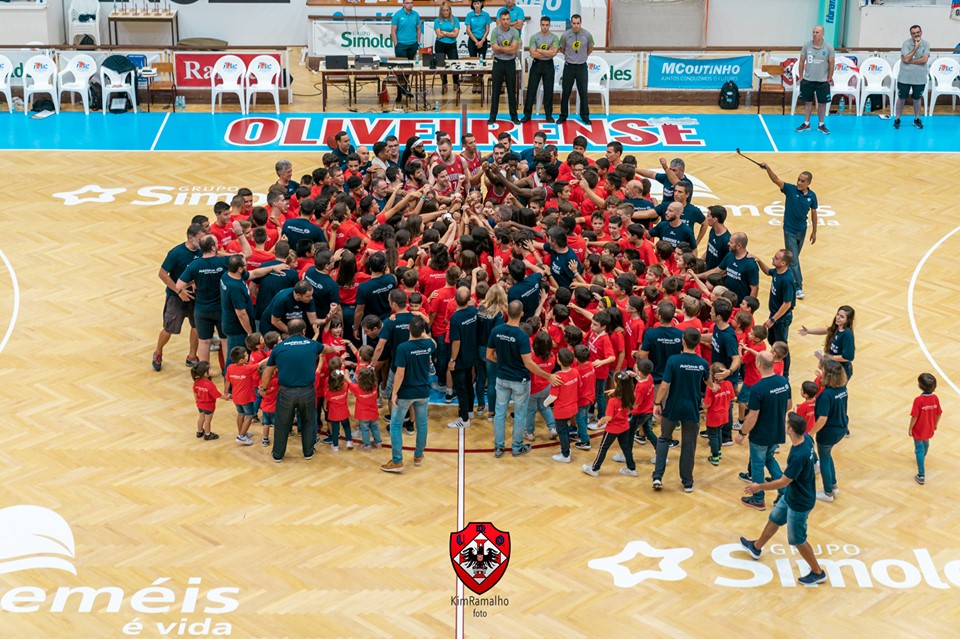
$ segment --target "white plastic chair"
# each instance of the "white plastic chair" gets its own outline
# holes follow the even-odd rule
[[[0,55],[0,95],[5,96],[8,107],[8,111],[12,114],[13,108],[11,90],[11,84],[10,80],[13,70],[13,66],[11,61],[7,56]]]
[[[553,57],[554,69],[554,86],[551,90],[557,94],[561,93],[564,64],[563,58],[559,56]],[[535,114],[539,116],[541,111],[543,100],[543,86],[541,83],[537,91],[535,107]]]
[[[279,80],[282,70],[280,65],[276,59],[267,55],[259,55],[250,62],[245,79],[247,84],[246,97],[246,112],[249,113],[251,100],[256,106],[256,93],[269,93],[274,99],[277,114],[279,115]]]
[[[82,37],[86,35],[90,35],[98,46],[101,42],[100,31],[100,2],[97,0],[72,0],[69,11],[68,36],[68,43],[71,45],[76,44],[76,40],[77,36]],[[95,18],[86,22],[82,22],[78,19],[80,15],[94,15]]]
[[[118,93],[128,95],[130,98],[134,113],[138,112],[137,111],[136,86],[135,71],[131,70],[123,73],[119,73],[101,65],[100,69],[102,92],[102,112],[106,114],[109,104],[109,95]]]
[[[71,96],[71,104],[75,103],[75,94],[79,94],[86,114],[89,114],[89,101],[90,79],[96,72],[97,65],[91,56],[84,54],[77,54],[68,61],[59,75],[59,93],[69,92]],[[69,82],[65,80],[69,76],[73,79]]]
[[[932,83],[929,100],[927,100],[927,117],[933,114],[936,101],[939,96],[944,95],[953,96],[953,108],[956,109],[957,98],[960,93],[960,87],[954,85],[955,80],[960,72],[960,62],[953,58],[947,57],[935,59],[930,67],[929,73]]]
[[[892,69],[888,61],[878,57],[871,57],[864,60],[860,66],[860,73],[862,78],[861,95],[857,105],[858,115],[863,115],[866,101],[871,95],[881,95],[889,102],[890,114],[894,115],[896,95],[896,84]]]
[[[59,93],[57,89],[57,65],[51,57],[44,55],[38,55],[30,58],[24,63],[23,72],[24,104],[24,114],[29,117],[30,109],[30,98],[35,94],[49,94],[55,106],[55,111],[59,114]]]
[[[245,83],[245,77],[247,72],[246,65],[237,55],[226,55],[219,58],[214,64],[210,72],[211,88],[211,113],[215,113],[215,107],[218,102],[222,105],[222,95],[226,93],[238,95],[241,113],[246,114]],[[217,84],[217,77],[221,78],[221,84]]]
[[[857,115],[861,112],[860,102],[862,79],[857,64],[851,59],[844,56],[837,56],[835,60],[833,78],[831,89],[831,102],[839,96],[847,96],[852,108],[854,100],[857,104]]]
[[[587,61],[588,73],[588,79],[587,90],[588,94],[600,94],[605,110],[605,114],[609,117],[609,90],[611,79],[611,71],[609,63],[604,59],[598,56],[590,56]],[[581,96],[577,93],[576,107],[579,113]]]

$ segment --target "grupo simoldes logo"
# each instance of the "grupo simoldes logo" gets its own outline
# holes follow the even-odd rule
[[[902,590],[924,587],[939,589],[960,588],[960,559],[938,564],[926,548],[905,550],[896,558],[867,559],[860,548],[853,544],[820,544],[813,546],[818,561],[827,575],[827,585],[834,588],[888,588]],[[703,574],[717,586],[733,588],[758,588],[773,583],[785,588],[798,587],[798,578],[808,573],[810,568],[793,547],[775,543],[766,548],[760,561],[755,560],[737,543],[717,546],[708,554],[716,569],[695,570],[695,574]],[[689,578],[687,573],[680,564],[694,557],[695,551],[689,548],[669,548],[660,550],[643,541],[631,541],[616,555],[591,560],[587,567],[610,573],[617,588],[632,588],[650,580],[679,581]],[[633,572],[625,564],[639,555],[659,560],[659,569]]]
[[[182,185],[178,186],[166,185],[158,185],[142,186],[133,191],[125,187],[108,188],[95,184],[89,184],[72,191],[53,193],[52,197],[62,200],[65,206],[75,206],[85,204],[103,204],[121,201],[132,206],[190,206],[211,207],[217,202],[222,201],[229,202],[240,188],[236,186],[204,185]],[[266,194],[255,193],[253,206],[261,206],[266,204]],[[123,198],[119,198],[123,194],[130,194]]]
[[[17,614],[32,613],[87,614],[117,613],[135,615],[131,620],[121,621],[120,633],[125,636],[154,635],[153,631],[162,636],[230,636],[233,626],[212,616],[234,612],[239,606],[239,587],[206,588],[201,577],[189,577],[185,584],[176,582],[167,577],[160,577],[136,591],[113,585],[63,585],[55,589],[46,589],[27,583],[8,588],[0,585],[0,612]],[[23,573],[25,582],[32,571],[43,570],[61,571],[74,576],[64,578],[75,581],[79,574],[76,567],[77,557],[74,535],[68,522],[55,511],[37,505],[17,505],[0,509],[0,575]],[[163,620],[153,621],[151,615],[167,615]],[[12,578],[6,577],[4,583],[9,583]]]

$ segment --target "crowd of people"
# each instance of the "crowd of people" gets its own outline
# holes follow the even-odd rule
[[[415,434],[413,466],[423,464],[431,394],[459,408],[448,428],[469,428],[485,418],[492,423],[492,455],[526,456],[537,439],[557,440],[556,463],[571,463],[575,450],[590,451],[582,472],[597,477],[614,441],[622,475],[637,476],[636,454],[650,446],[653,490],[663,489],[669,450],[679,448],[679,478],[684,491],[693,492],[697,436],[709,439],[708,463],[721,465],[724,447],[749,440],[749,465],[738,477],[749,484],[743,506],[766,510],[765,490],[783,492],[788,484],[774,453],[791,438],[790,459],[808,452],[822,479],[816,499],[832,502],[840,492],[833,450],[849,435],[847,386],[853,374],[855,310],[844,304],[825,328],[800,327],[796,334],[823,336],[817,377],[799,383],[803,400],[794,407],[790,371],[791,322],[801,291],[799,254],[805,237],[816,241],[816,201],[810,173],[802,171],[794,184],[785,183],[766,165],[761,166],[785,198],[784,243],[768,260],[750,251],[748,234],[731,228],[723,206],[699,207],[683,159],[661,160],[661,171],[645,170],[614,141],[606,146],[604,158],[589,158],[582,138],[564,158],[539,134],[532,149],[516,149],[507,135],[486,155],[468,133],[455,154],[449,136],[439,132],[429,155],[424,140],[412,136],[402,149],[395,137],[355,150],[346,131],[338,133],[319,167],[295,182],[289,161],[276,162],[277,181],[269,188],[264,206],[254,206],[250,188],[214,207],[214,220],[195,216],[182,243],[170,250],[158,274],[167,287],[163,323],[152,365],[161,370],[164,346],[188,319],[192,330],[188,358],[198,410],[197,438],[217,439],[210,423],[218,401],[231,399],[236,407],[237,444],[254,444],[250,429],[259,420],[262,442],[281,463],[291,431],[298,431],[307,460],[319,445],[367,451],[383,447],[380,424],[386,427],[392,456],[380,468],[391,473],[404,472],[403,438]],[[939,414],[932,375],[920,378],[925,399],[916,401],[910,432],[917,442],[918,482],[924,481],[923,460]],[[210,353],[218,345],[223,388],[211,380]],[[760,277],[768,279],[766,305],[758,297]],[[651,196],[651,180],[663,185],[661,202]],[[783,506],[770,521],[792,521]],[[326,439],[318,444],[318,425],[326,422]],[[789,508],[812,507],[804,497]]]

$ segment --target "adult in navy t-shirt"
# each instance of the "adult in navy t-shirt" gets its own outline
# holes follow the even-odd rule
[[[430,394],[430,371],[431,357],[435,349],[435,345],[432,339],[426,338],[407,340],[397,347],[395,362],[396,367],[405,369],[401,385],[396,391],[397,399],[419,399],[428,398]]]
[[[731,251],[724,258],[718,266],[719,269],[726,271],[724,286],[737,294],[738,303],[745,297],[752,294],[752,288],[759,285],[759,267],[754,259],[745,254],[738,258],[735,253]]]
[[[255,327],[253,303],[247,285],[248,275],[245,271],[240,279],[232,277],[228,274],[224,274],[221,279],[221,304],[222,326],[227,336],[246,336],[247,332],[243,327],[238,318],[237,311],[245,311],[251,328]]]
[[[544,249],[549,258],[551,275],[559,287],[564,287],[569,288],[571,284],[578,274],[582,272],[582,265],[573,250],[568,247],[564,252],[559,252],[546,245]]]
[[[174,283],[178,280],[186,268],[196,259],[201,258],[202,252],[199,248],[191,249],[184,244],[179,244],[170,250],[167,254],[161,266],[161,270],[166,272]],[[167,286],[165,292],[167,296],[176,296],[176,293]]]
[[[542,280],[542,273],[534,273],[515,281],[508,291],[508,301],[520,300],[524,310],[522,320],[525,321],[534,315],[540,303],[540,284]],[[526,268],[521,263],[521,268]]]
[[[837,331],[833,338],[829,347],[829,355],[839,355],[847,361],[839,362],[846,372],[848,380],[852,377],[853,371],[852,361],[855,359],[855,341],[854,334],[852,329],[848,328],[842,331]]]
[[[391,371],[396,371],[396,354],[398,347],[409,339],[409,327],[414,315],[408,312],[402,312],[384,320],[378,338],[387,341],[390,357],[390,367]]]
[[[792,480],[785,490],[785,497],[787,505],[793,512],[808,512],[814,508],[816,500],[816,492],[814,442],[810,435],[805,434],[802,443],[791,447],[787,458],[786,467],[783,474]]]
[[[498,326],[491,331],[487,347],[496,351],[497,361],[497,378],[508,381],[522,382],[530,380],[530,373],[524,364],[522,356],[531,352],[529,336],[518,326],[503,324]]]
[[[278,293],[295,285],[299,280],[297,270],[292,268],[281,272],[272,271],[253,281],[258,285],[256,302],[254,306],[257,322],[262,322],[265,315],[269,324],[269,308],[273,300]],[[268,266],[274,266],[282,262],[278,260],[271,260],[261,264],[261,268]],[[267,330],[274,330],[272,327]]]
[[[729,243],[731,236],[730,231],[725,229],[723,233],[718,235],[712,227],[708,234],[708,243],[705,257],[706,269],[709,270],[718,267],[719,265],[729,252]]]
[[[662,378],[662,382],[670,385],[668,394],[663,406],[663,417],[675,422],[699,422],[699,417],[702,397],[701,392],[702,383],[707,380],[709,372],[709,364],[701,357],[693,353],[685,352],[672,356],[667,360]]]
[[[360,284],[357,289],[356,308],[363,306],[363,315],[375,315],[385,320],[390,314],[388,297],[390,292],[396,285],[396,277],[391,274],[382,274],[378,276]],[[363,319],[358,316],[355,323]]]
[[[329,313],[331,304],[340,304],[340,299],[339,288],[334,279],[324,272],[314,267],[309,267],[302,278],[313,286],[313,301],[318,318],[322,319],[326,318]]]
[[[667,361],[672,356],[678,354],[682,351],[682,343],[683,331],[675,327],[661,325],[644,331],[642,342],[639,350],[648,354],[647,356],[654,365],[652,375],[655,384],[661,382]]]
[[[650,236],[665,240],[675,247],[681,242],[685,242],[693,248],[697,247],[696,238],[692,228],[681,221],[680,225],[673,226],[667,221],[661,221],[649,231]]]
[[[455,365],[456,370],[468,370],[476,365],[478,352],[477,345],[477,309],[472,305],[454,312],[450,319],[449,334],[449,342],[460,341],[460,346],[458,355]]]
[[[308,239],[313,243],[322,242],[326,242],[326,238],[322,229],[303,217],[288,220],[283,224],[282,231],[282,235],[285,235],[292,246],[296,246],[298,241]]]
[[[784,443],[786,438],[785,425],[786,412],[791,398],[791,388],[787,379],[782,376],[773,374],[762,378],[751,387],[748,407],[751,412],[756,411],[757,415],[756,422],[749,434],[750,443],[766,447]]]

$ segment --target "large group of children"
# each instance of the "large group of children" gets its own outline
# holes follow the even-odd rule
[[[607,145],[604,158],[586,156],[587,140],[578,138],[565,158],[539,134],[532,149],[517,150],[505,133],[488,156],[478,151],[471,135],[464,136],[461,153],[454,154],[449,136],[438,134],[432,155],[421,138],[410,138],[401,154],[395,137],[354,150],[346,133],[339,133],[318,169],[294,182],[289,162],[277,162],[278,181],[267,191],[266,206],[253,206],[253,192],[242,188],[230,203],[217,203],[213,224],[200,215],[194,221],[216,236],[221,252],[239,252],[238,230],[252,247],[246,260],[249,269],[276,262],[288,264],[284,287],[325,274],[336,284],[336,296],[305,301],[316,316],[314,338],[335,348],[319,362],[316,379],[317,400],[331,450],[355,447],[353,424],[359,426],[363,451],[381,447],[380,414],[390,409],[382,395],[398,333],[388,322],[398,306],[387,301],[391,288],[405,292],[405,311],[424,317],[437,344],[435,389],[461,408],[450,428],[466,428],[476,416],[494,417],[497,367],[484,356],[490,331],[504,321],[509,301],[520,300],[524,309],[522,327],[530,337],[533,362],[556,375],[556,383],[532,376],[525,439],[536,439],[535,415],[542,415],[548,439],[559,439],[558,463],[571,461],[571,445],[585,451],[592,447],[590,430],[603,430],[596,459],[582,470],[596,477],[613,441],[619,442],[622,474],[636,476],[633,443],[657,445],[653,425],[655,390],[668,355],[681,349],[665,350],[657,338],[665,330],[695,329],[704,336],[698,353],[710,362],[713,326],[731,327],[736,336],[737,371],[715,360],[701,396],[710,463],[716,465],[745,415],[750,388],[759,378],[757,354],[770,349],[778,374],[790,352],[785,341],[768,342],[767,329],[753,318],[760,305],[756,296],[733,290],[714,269],[733,248],[724,207],[690,205],[693,189],[682,160],[661,161],[662,171],[642,170],[617,141]],[[257,386],[270,351],[285,336],[270,304],[281,291],[265,278],[249,281],[259,331],[248,335],[245,345],[221,354],[223,393],[212,380],[210,364],[202,360],[192,368],[197,409],[196,438],[213,441],[212,418],[218,400],[232,400],[236,407],[237,444],[251,445],[251,424],[260,422],[262,445],[269,445],[277,396],[277,376],[262,395]],[[909,434],[915,439],[919,484],[925,480],[923,460],[940,414],[932,375],[919,378],[924,395],[915,402]],[[802,383],[803,401],[796,408],[813,430],[816,399],[822,389],[818,379]],[[477,322],[451,330],[450,317],[464,305],[478,307]],[[372,278],[385,278],[390,285],[357,298],[358,287]],[[457,362],[470,362],[466,383],[455,384]],[[651,194],[651,179],[663,187],[660,203]]]

